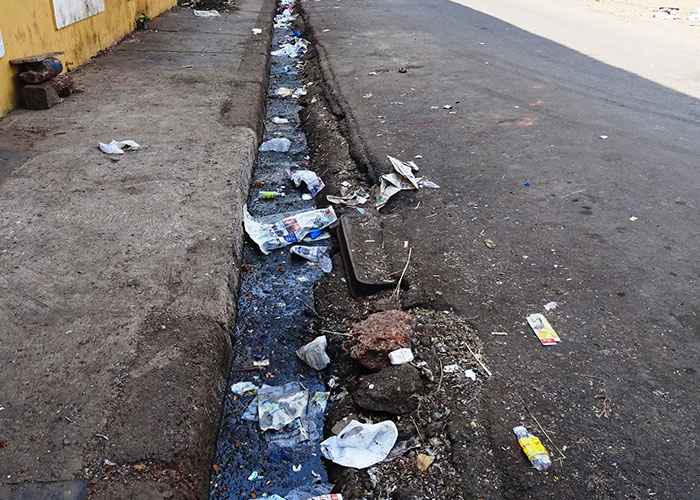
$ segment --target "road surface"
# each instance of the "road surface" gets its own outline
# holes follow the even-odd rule
[[[494,467],[491,484],[475,484],[471,491],[487,498],[698,498],[697,420],[700,416],[697,373],[700,326],[698,299],[699,174],[700,110],[693,73],[674,72],[672,81],[664,80],[664,71],[649,72],[594,53],[584,38],[597,36],[588,16],[551,16],[541,1],[532,4],[542,27],[557,21],[560,35],[579,33],[579,41],[559,43],[536,33],[537,27],[518,28],[518,13],[482,2],[384,0],[324,1],[303,2],[307,23],[312,28],[329,81],[330,94],[344,114],[354,158],[372,179],[388,170],[387,154],[406,160],[419,156],[420,172],[442,188],[396,195],[382,212],[396,240],[408,240],[414,251],[407,277],[413,285],[411,303],[451,310],[468,319],[479,330],[493,372],[479,417],[488,435],[491,450],[472,450],[464,456],[463,483],[474,483],[473,469]],[[523,466],[511,427],[529,419],[520,396],[567,457],[548,474],[537,474]],[[541,346],[526,324],[525,315],[544,312],[563,340],[557,346]],[[629,52],[631,34],[605,27],[604,42],[611,53]],[[470,7],[472,3],[492,9],[506,21]],[[552,300],[558,304],[551,312],[542,307]],[[641,63],[646,47],[635,46]],[[493,336],[491,331],[506,331],[508,336]]]

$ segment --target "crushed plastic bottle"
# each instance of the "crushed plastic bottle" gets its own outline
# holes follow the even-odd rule
[[[547,470],[551,465],[551,459],[547,451],[539,439],[533,435],[523,426],[515,426],[513,431],[518,439],[522,449],[534,467],[539,471]]]

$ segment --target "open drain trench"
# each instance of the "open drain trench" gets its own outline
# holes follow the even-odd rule
[[[313,284],[323,274],[318,264],[291,255],[289,246],[273,250],[269,255],[262,255],[254,242],[246,238],[243,251],[243,270],[237,307],[238,313],[233,340],[234,357],[230,378],[231,383],[250,382],[257,387],[296,384],[288,387],[295,391],[309,391],[304,415],[285,426],[283,430],[261,430],[257,408],[257,397],[252,391],[237,395],[231,389],[227,392],[219,434],[214,469],[211,476],[210,498],[264,498],[276,494],[289,499],[296,495],[287,495],[290,491],[302,487],[298,494],[301,499],[330,492],[318,445],[322,439],[324,412],[328,395],[319,374],[296,357],[296,350],[311,340],[308,326],[313,322]],[[315,209],[315,203],[303,183],[298,189],[288,180],[286,171],[298,168],[308,160],[306,138],[300,127],[300,106],[295,98],[283,98],[275,93],[281,87],[296,89],[302,86],[302,65],[296,57],[273,55],[269,81],[265,136],[269,139],[286,138],[292,141],[288,152],[261,151],[256,160],[248,203],[249,213],[257,220],[270,215]],[[273,51],[286,41],[293,45],[297,39],[289,23],[276,22],[273,40]],[[258,198],[260,191],[284,192],[285,196],[271,200]],[[305,245],[328,247],[330,242],[322,236]]]

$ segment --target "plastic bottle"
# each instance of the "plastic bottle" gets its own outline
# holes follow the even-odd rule
[[[259,200],[260,199],[271,200],[280,198],[284,196],[285,196],[285,194],[280,192],[272,191],[260,191],[258,195]]]
[[[547,451],[539,439],[533,435],[523,426],[518,426],[513,428],[513,431],[518,439],[522,449],[534,467],[539,471],[547,470],[551,465],[551,459]]]

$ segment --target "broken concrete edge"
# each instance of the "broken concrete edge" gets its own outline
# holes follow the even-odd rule
[[[154,373],[145,391],[158,397],[172,398],[176,410],[166,415],[158,415],[149,407],[144,406],[148,399],[135,398],[115,410],[112,441],[132,443],[123,455],[115,454],[112,459],[120,466],[106,468],[101,464],[89,464],[94,470],[95,478],[106,479],[90,485],[84,495],[102,498],[147,498],[159,495],[193,499],[208,497],[211,466],[213,462],[231,361],[231,336],[236,317],[236,300],[238,295],[244,231],[234,231],[230,269],[226,277],[228,290],[223,317],[184,316],[168,317],[167,311],[153,311],[141,321],[138,351],[145,354],[140,361],[148,361],[148,351],[154,356],[173,343],[175,335],[185,361],[199,368],[199,377],[181,381],[178,373]],[[243,201],[247,197],[258,146],[262,136],[270,63],[270,51],[273,33],[272,26],[277,4],[276,0],[264,0],[255,25],[263,28],[263,33],[248,40],[219,119],[229,128],[244,128],[252,131],[249,148],[243,162],[245,186],[231,186],[241,191]],[[141,425],[123,426],[125,432],[136,427],[139,432],[148,433],[152,443],[154,422],[162,437],[160,450],[140,448],[138,443],[147,441],[134,434],[119,436],[120,415],[125,419],[137,419]],[[133,464],[145,464],[145,468],[134,471]],[[134,392],[145,392],[140,381]],[[123,394],[129,394],[127,377]],[[226,110],[235,110],[237,116],[228,115]],[[183,387],[192,387],[187,392],[180,392]],[[128,370],[139,364],[137,358]],[[167,331],[159,325],[168,323]],[[128,474],[129,481],[124,481],[124,474]]]
[[[304,36],[310,42],[309,49],[315,56],[317,66],[322,77],[318,84],[322,90],[323,96],[332,114],[336,116],[342,134],[347,138],[350,156],[360,171],[368,175],[370,185],[378,182],[379,176],[385,168],[382,161],[375,157],[365,142],[354,118],[351,107],[343,95],[338,84],[326,50],[323,44],[316,35],[314,27],[301,3],[298,7],[304,23]]]

